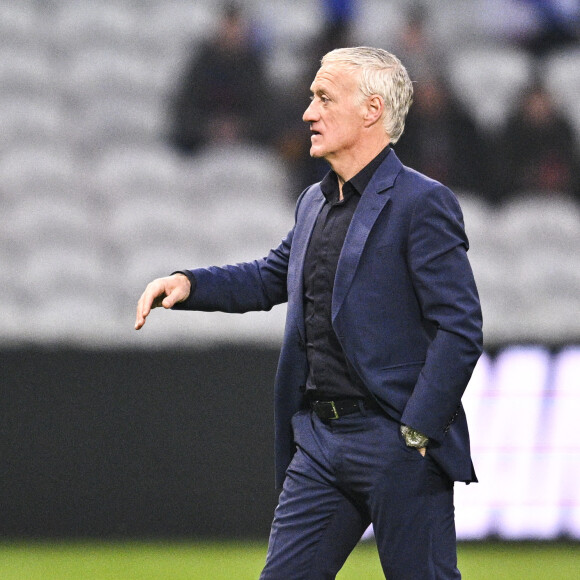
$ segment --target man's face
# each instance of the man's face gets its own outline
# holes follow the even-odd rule
[[[359,81],[358,74],[349,68],[334,63],[322,66],[316,75],[311,87],[312,96],[310,104],[303,116],[303,120],[310,124],[311,134],[311,142],[310,155],[317,158],[324,158],[331,163],[336,160],[346,157],[355,150],[362,136],[363,126],[364,105],[360,101]]]

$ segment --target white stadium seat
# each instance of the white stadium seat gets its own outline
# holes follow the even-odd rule
[[[487,46],[465,47],[449,56],[449,78],[455,93],[467,108],[483,131],[493,134],[502,127],[523,88],[529,84],[533,77],[533,64],[531,56],[522,49],[497,45]]]
[[[547,88],[553,96],[556,103],[559,107],[570,120],[576,132],[578,147],[580,144],[580,48],[574,47],[549,54],[544,60],[542,68]]]

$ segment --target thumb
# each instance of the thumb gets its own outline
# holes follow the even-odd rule
[[[161,304],[164,308],[169,309],[173,307],[177,303],[182,301],[187,297],[183,290],[180,286],[176,286],[168,293],[162,301]]]
[[[175,305],[176,301],[176,296],[175,298],[176,293],[174,290],[172,293],[167,296],[162,300],[161,304],[164,308],[169,309],[173,307]]]

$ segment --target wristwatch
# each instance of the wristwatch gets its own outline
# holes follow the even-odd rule
[[[400,430],[405,440],[406,445],[410,447],[417,448],[423,448],[427,446],[429,442],[429,438],[418,431],[406,425],[401,425]]]

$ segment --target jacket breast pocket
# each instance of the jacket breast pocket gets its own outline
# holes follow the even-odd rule
[[[417,360],[383,367],[382,371],[386,373],[399,374],[404,376],[409,375],[413,376],[417,375],[425,364],[425,360]]]

